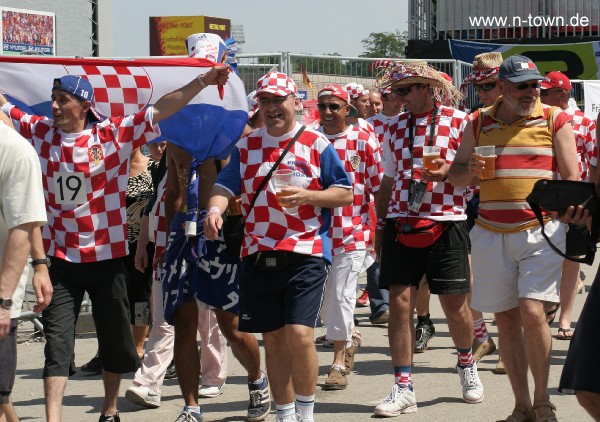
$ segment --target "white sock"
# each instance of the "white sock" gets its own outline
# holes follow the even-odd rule
[[[282,420],[287,416],[293,415],[296,411],[295,407],[295,403],[287,403],[289,404],[284,404],[282,405],[276,404],[276,412],[277,418],[278,420]]]
[[[295,402],[297,414],[298,413],[304,422],[304,420],[311,422],[314,420],[314,411],[315,395],[307,396],[300,395],[296,394],[295,396],[296,402]]]

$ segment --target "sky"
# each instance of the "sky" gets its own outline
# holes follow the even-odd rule
[[[153,16],[189,16],[202,15],[229,18],[233,25],[243,25],[246,43],[242,45],[242,54],[258,53],[287,52],[316,55],[338,53],[343,56],[355,57],[366,51],[361,42],[373,32],[394,32],[398,29],[402,32],[408,29],[408,0],[306,0],[270,2],[259,0],[113,0],[114,8],[115,57],[148,56],[148,17]]]

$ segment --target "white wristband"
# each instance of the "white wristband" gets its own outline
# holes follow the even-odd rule
[[[214,206],[210,208],[207,214],[207,216],[212,214],[216,214],[221,215],[223,214],[223,212],[219,207],[215,206]]]
[[[201,88],[202,89],[206,88],[209,85],[204,81],[203,76],[207,75],[205,74],[201,74],[203,75],[198,75],[196,78],[200,84]]]

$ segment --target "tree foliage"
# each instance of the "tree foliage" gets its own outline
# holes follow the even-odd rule
[[[388,32],[376,33],[370,33],[369,36],[361,41],[366,51],[359,56],[361,57],[384,58],[391,58],[404,57],[406,42],[408,36],[407,32],[400,33],[397,29],[395,33]]]

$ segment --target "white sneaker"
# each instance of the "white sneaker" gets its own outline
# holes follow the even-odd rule
[[[149,388],[144,386],[131,386],[126,390],[125,397],[130,401],[141,406],[149,408],[156,408],[160,407],[161,395],[155,392]]]
[[[220,386],[215,386],[201,385],[198,392],[199,393],[199,397],[204,398],[214,398],[222,394],[225,383]]]
[[[407,388],[394,383],[391,394],[378,405],[376,407],[374,411],[375,416],[394,417],[402,414],[417,413],[417,404],[414,392]]]
[[[476,363],[474,363],[473,366],[462,368],[457,365],[457,371],[459,375],[462,388],[463,396],[464,401],[471,404],[479,403],[483,401],[484,395],[484,390],[478,374]]]

